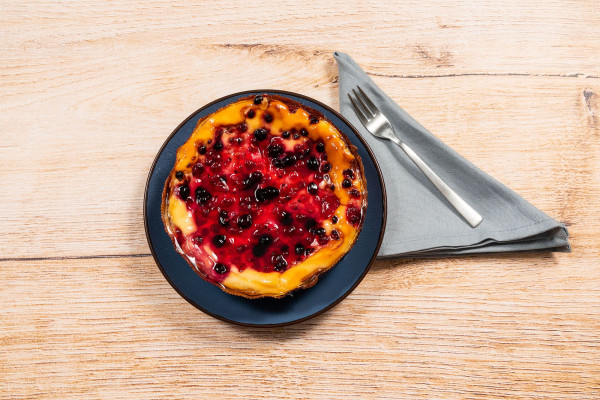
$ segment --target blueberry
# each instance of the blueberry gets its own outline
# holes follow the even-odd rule
[[[257,189],[255,193],[255,196],[258,202],[265,202],[274,199],[279,196],[279,191],[276,187],[270,186],[267,187],[262,189]]]
[[[273,121],[273,115],[269,113],[265,113],[264,116],[264,118],[265,122],[269,123]]]
[[[271,158],[275,158],[280,155],[283,151],[283,146],[282,146],[279,144],[274,144],[268,147],[268,153]]]
[[[285,166],[291,166],[295,164],[297,160],[296,156],[292,154],[288,154],[282,159]]]
[[[333,230],[331,233],[331,237],[335,240],[339,240],[340,239],[340,235],[338,231],[337,230]]]
[[[350,205],[346,210],[346,217],[347,219],[351,224],[356,226],[360,221],[362,216],[362,213],[360,209],[353,205]]]
[[[316,221],[312,218],[310,218],[306,220],[305,225],[305,227],[308,231],[316,225]]]
[[[257,183],[263,180],[263,174],[259,171],[254,171],[250,173],[249,176],[253,181]]]
[[[213,244],[218,248],[219,248],[223,247],[226,243],[226,242],[227,239],[225,235],[217,235],[213,237]]]
[[[254,130],[254,137],[255,137],[257,141],[261,141],[267,138],[267,132],[265,129],[261,128]]]
[[[273,199],[279,196],[280,192],[276,187],[267,187],[267,193],[270,198]]]
[[[283,131],[281,135],[284,139],[285,139],[289,138],[291,134],[290,133],[289,131]]]
[[[338,222],[338,218],[337,216],[333,216],[332,219],[332,223],[335,224]]]
[[[316,116],[311,116],[310,121],[309,123],[312,124],[317,124],[319,122],[318,118],[314,117]]]
[[[318,236],[322,236],[325,235],[326,231],[323,227],[320,227],[315,230],[315,234]]]
[[[250,173],[248,177],[243,181],[244,189],[249,189],[255,185],[261,182],[263,177],[262,173],[259,171],[252,171],[254,172]]]
[[[344,177],[349,179],[354,180],[355,178],[355,174],[353,170],[349,169],[345,169],[343,172]]]
[[[354,188],[348,191],[349,195],[354,198],[360,198],[360,192],[356,189]]]
[[[247,114],[247,118],[251,119],[254,118],[255,114],[255,111],[251,109],[252,110],[249,110]]]
[[[228,226],[230,221],[228,214],[226,211],[221,211],[219,217],[219,224],[223,226]]]
[[[243,229],[249,228],[252,224],[252,216],[249,214],[243,214],[238,217],[237,222],[238,226]]]
[[[299,139],[300,137],[301,136],[297,133],[295,133],[292,138],[295,140]]]
[[[302,244],[298,243],[295,247],[295,253],[298,255],[303,255],[305,251],[305,247]]]
[[[307,165],[307,167],[312,170],[317,170],[319,166],[319,162],[317,158],[316,157],[312,157],[308,160]]]
[[[280,272],[286,269],[286,268],[288,264],[286,260],[282,255],[279,255],[275,258],[274,263],[275,261],[274,270]]]
[[[272,161],[273,166],[277,168],[283,169],[285,166],[285,164],[283,160],[284,159],[274,158]]]
[[[224,264],[220,263],[216,263],[213,268],[215,272],[219,274],[223,274],[227,272],[227,268]]]
[[[260,236],[259,240],[259,244],[265,246],[267,246],[271,244],[273,240],[272,236],[267,234],[264,234]]]
[[[222,150],[223,146],[223,144],[221,140],[217,140],[213,146],[216,151],[218,151]]]
[[[325,150],[325,146],[323,142],[318,142],[316,146],[316,151],[320,153],[323,153]]]
[[[202,145],[198,147],[198,150],[199,154],[204,155],[206,153],[207,149],[205,145]]]
[[[180,180],[179,181],[183,180],[184,176],[184,175],[183,171],[177,171],[175,175],[176,179]]]
[[[195,164],[192,168],[192,175],[196,178],[200,178],[204,169],[204,166],[201,164]]]
[[[195,191],[195,197],[198,203],[205,203],[211,199],[212,197],[211,195],[207,190],[202,187],[198,187]]]
[[[321,246],[325,246],[330,240],[329,236],[323,235],[318,237],[318,242]]]
[[[352,182],[348,179],[344,179],[342,182],[342,187],[345,188],[350,188],[352,186]]]
[[[282,224],[283,225],[290,225],[293,221],[291,213],[290,213],[286,211],[282,211],[280,215],[280,221]]]
[[[336,185],[332,184],[331,183],[330,188],[333,192],[335,190],[335,186]]]
[[[316,195],[318,191],[318,187],[316,183],[315,182],[311,182],[307,187],[307,189],[308,193],[312,195]]]
[[[327,173],[331,170],[332,166],[330,163],[326,163],[322,165],[321,170],[323,173]]]
[[[188,197],[190,193],[190,189],[188,185],[181,185],[179,189],[179,194],[182,200],[186,200]]]
[[[308,137],[308,131],[306,129],[302,128],[300,131],[300,133],[301,135],[306,137],[307,135]]]
[[[258,243],[253,249],[253,253],[255,257],[259,257],[265,254],[267,249],[272,243],[273,239],[272,236],[268,235],[269,234],[265,234],[260,236]]]
[[[256,96],[255,96],[254,100],[254,104],[256,105],[261,104],[263,100],[263,96],[262,95],[258,95]]]

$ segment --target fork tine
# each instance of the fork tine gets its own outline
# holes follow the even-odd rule
[[[352,104],[356,114],[361,122],[362,124],[366,126],[368,122],[368,120],[367,118],[358,106],[350,94],[348,92],[348,96]]]
[[[374,115],[379,111],[375,104],[374,104],[362,89],[360,86],[356,86],[358,90],[361,95],[362,99],[371,113]]]
[[[357,105],[361,110],[368,120],[374,117],[374,114],[369,111],[369,110],[354,89],[352,89],[354,96],[357,101]]]

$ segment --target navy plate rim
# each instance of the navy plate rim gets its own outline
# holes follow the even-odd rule
[[[386,226],[387,204],[387,198],[385,185],[379,164],[369,145],[355,127],[341,114],[329,106],[313,98],[294,92],[275,89],[256,89],[237,92],[223,96],[204,105],[192,113],[176,127],[163,143],[156,155],[151,165],[146,182],[143,202],[143,213],[145,234],[153,259],[164,277],[176,292],[190,304],[201,311],[217,319],[240,326],[255,327],[277,327],[291,325],[311,319],[331,309],[343,300],[359,285],[369,271],[378,254],[383,238]],[[348,126],[365,148],[373,163],[378,175],[382,194],[382,217],[380,234],[373,254],[363,272],[349,289],[337,299],[327,306],[312,314],[301,318],[274,324],[255,324],[233,320],[209,311],[192,300],[181,291],[172,281],[159,261],[151,240],[148,224],[148,215],[147,204],[150,182],[162,153],[171,140],[185,124],[199,113],[217,103],[233,98],[251,95],[257,93],[271,93],[279,95],[297,97],[317,105],[331,113]]]

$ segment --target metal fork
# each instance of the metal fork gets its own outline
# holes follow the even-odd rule
[[[474,229],[483,219],[480,214],[476,211],[448,186],[417,154],[406,144],[397,137],[390,122],[368,97],[361,88],[357,85],[358,93],[352,89],[355,99],[348,93],[349,98],[359,119],[366,128],[372,135],[381,139],[386,139],[391,141],[398,145],[437,188],[442,194],[463,217]]]

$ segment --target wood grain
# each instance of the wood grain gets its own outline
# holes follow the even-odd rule
[[[11,398],[67,396],[130,398],[174,394],[206,398],[273,397],[374,398],[410,398],[416,396],[443,398],[517,397],[555,398],[594,397],[600,389],[600,367],[598,363],[600,318],[595,312],[600,294],[600,264],[581,260],[575,270],[569,255],[542,255],[471,257],[435,261],[423,260],[379,261],[356,291],[328,313],[300,325],[275,329],[250,329],[233,326],[204,315],[180,298],[163,278],[150,257],[73,260],[0,262],[4,280],[12,283],[1,288],[3,328],[0,333],[0,393],[11,393]]]
[[[421,398],[478,399],[483,398],[594,399],[600,397],[600,44],[600,7],[593,1],[422,2],[332,1],[316,4],[222,1],[177,5],[163,0],[77,3],[43,0],[28,2],[0,1],[0,279],[0,398],[142,398],[171,397],[232,398]],[[180,298],[157,271],[143,234],[142,199],[148,168],[165,138],[188,115],[207,102],[231,92],[259,88],[276,88],[300,92],[337,107],[337,71],[332,51],[347,51],[400,105],[452,147],[551,216],[569,225],[573,248],[572,254],[537,254],[378,261],[363,282],[345,301],[317,319],[283,329],[249,329],[232,326],[204,315]]]

